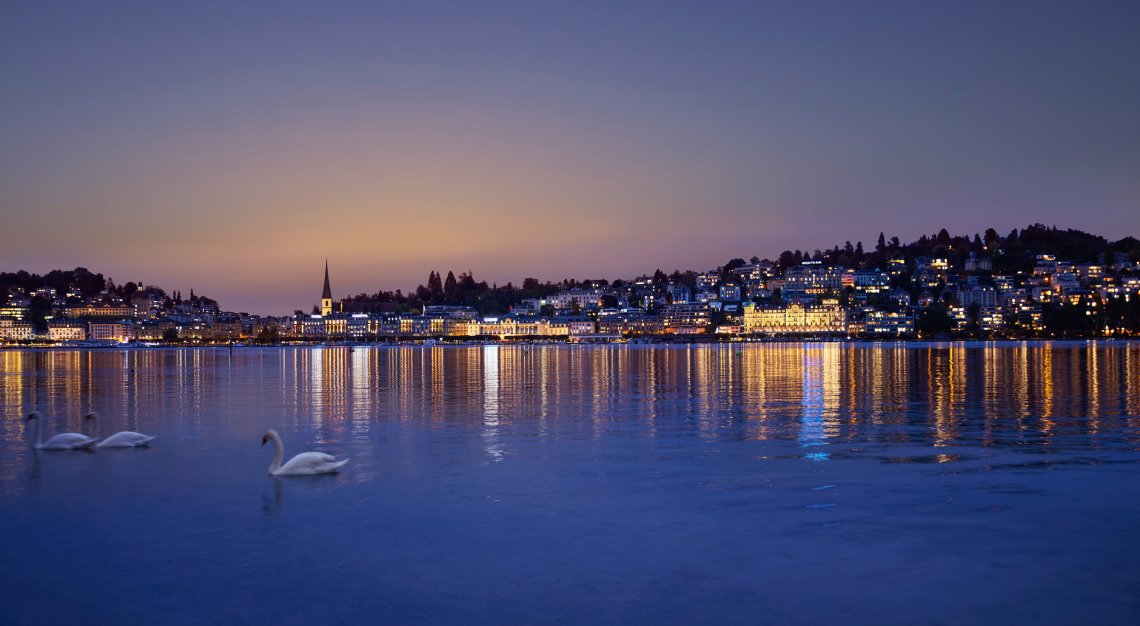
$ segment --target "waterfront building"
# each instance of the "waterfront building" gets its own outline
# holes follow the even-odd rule
[[[83,340],[87,339],[88,329],[88,324],[82,320],[64,319],[54,319],[47,322],[48,335],[48,339],[52,341],[68,341]]]
[[[762,333],[772,335],[845,333],[847,326],[847,311],[834,300],[830,299],[819,305],[804,305],[798,302],[794,302],[785,306],[776,307],[760,305],[749,305],[744,307],[743,318],[743,326],[746,333]]]
[[[27,341],[35,338],[34,328],[31,323],[9,318],[0,318],[0,339],[12,341]]]
[[[304,315],[293,318],[291,331],[293,335],[305,338],[319,338],[327,335],[323,318],[318,315]]]
[[[649,314],[639,311],[628,311],[599,318],[598,323],[598,332],[602,334],[619,335],[652,335],[661,333],[662,325],[660,316]]]
[[[126,341],[128,338],[128,327],[125,323],[119,322],[92,322],[89,327],[91,340],[104,341]]]
[[[863,330],[865,334],[874,337],[892,337],[911,336],[915,333],[914,317],[911,312],[898,312],[870,311],[866,317]]]
[[[243,333],[242,322],[241,318],[235,315],[225,315],[219,317],[212,322],[210,334],[212,338],[222,340],[235,340],[240,338]]]
[[[708,332],[708,328],[711,324],[712,312],[708,305],[699,303],[675,303],[661,308],[661,321],[664,331],[679,334],[695,334]]]
[[[979,328],[983,333],[990,334],[998,333],[1004,330],[1006,326],[1004,315],[1000,309],[996,307],[983,307],[979,314],[978,320]]]

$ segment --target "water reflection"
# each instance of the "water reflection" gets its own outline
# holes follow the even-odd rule
[[[179,439],[209,438],[209,431],[256,421],[256,427],[310,428],[317,443],[366,439],[379,424],[410,422],[437,428],[466,425],[480,432],[484,457],[498,461],[508,457],[520,432],[545,440],[605,438],[620,430],[651,440],[688,433],[710,443],[740,439],[795,442],[809,460],[833,459],[838,452],[869,443],[919,445],[938,460],[954,460],[954,448],[1006,446],[1019,451],[1138,449],[1140,434],[1140,346],[1127,342],[1043,342],[1039,343],[705,345],[668,347],[600,346],[345,347],[223,350],[0,351],[0,445],[5,451],[0,481],[9,486],[30,461],[13,450],[25,449],[28,434],[22,416],[34,408],[45,413],[47,431],[78,430],[81,415],[95,409],[105,417],[107,430],[178,431]]]

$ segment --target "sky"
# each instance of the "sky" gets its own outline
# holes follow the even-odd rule
[[[416,287],[434,271],[467,271],[488,282],[633,277],[656,269],[709,270],[735,257],[776,257],[782,250],[826,248],[850,240],[872,245],[881,231],[907,242],[944,227],[959,235],[1044,223],[1117,238],[1140,235],[1140,5],[1136,1],[651,2],[423,2],[8,2],[0,5],[0,271],[87,268],[113,278],[208,295],[230,310],[282,315],[318,303],[327,258],[335,296]]]

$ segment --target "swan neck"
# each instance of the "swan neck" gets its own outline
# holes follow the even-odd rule
[[[100,424],[98,419],[96,415],[91,414],[89,419],[93,422],[94,427],[92,437],[94,439],[100,439]]]
[[[275,452],[273,460],[269,470],[270,473],[274,473],[280,468],[284,453],[284,447],[283,442],[277,433],[275,431],[269,433],[270,438],[273,442],[275,448]]]
[[[34,421],[33,432],[33,438],[35,447],[42,447],[43,442],[40,427],[40,418],[34,418],[30,421]]]

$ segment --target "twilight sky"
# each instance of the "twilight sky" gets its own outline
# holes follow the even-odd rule
[[[324,259],[329,258],[334,295],[413,288],[433,270],[470,271],[487,282],[632,277],[655,269],[710,269],[733,257],[774,256],[784,249],[815,249],[852,239],[872,245],[881,230],[907,241],[945,226],[954,234],[1009,229],[1037,221],[1118,238],[1140,232],[1140,1],[642,2],[567,2],[10,2],[0,5],[0,271],[87,268],[112,277],[207,294],[229,309],[280,315],[319,301]]]

